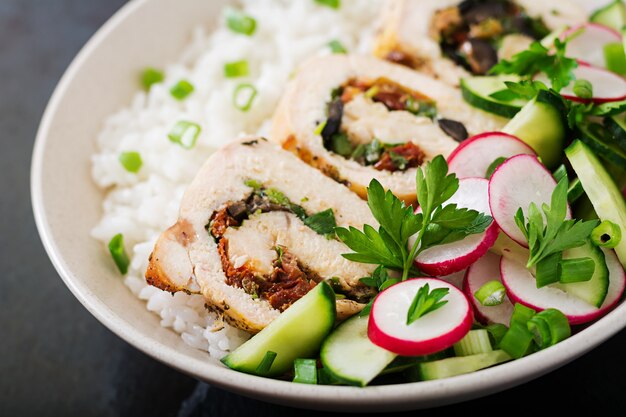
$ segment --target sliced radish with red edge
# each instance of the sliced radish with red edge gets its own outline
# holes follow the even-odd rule
[[[594,320],[602,316],[612,309],[619,301],[626,286],[626,275],[614,252],[610,250],[603,250],[607,267],[609,271],[609,285],[606,297],[600,309],[556,287],[548,286],[537,288],[535,279],[531,272],[522,264],[503,257],[500,264],[502,281],[506,288],[508,296],[512,302],[522,304],[537,311],[549,308],[556,308],[566,315],[571,324],[583,324]]]
[[[459,271],[452,274],[438,277],[438,278],[447,282],[451,284],[460,289],[462,289],[464,279],[466,272],[465,268],[464,270]]]
[[[483,306],[474,296],[475,292],[479,290],[485,283],[495,280],[501,282],[500,269],[500,262],[501,256],[488,252],[481,258],[467,269],[463,284],[463,290],[473,305],[476,319],[484,324],[500,323],[508,326],[509,324],[513,309],[513,305],[506,295],[502,304],[492,306]]]
[[[606,26],[594,23],[587,23],[575,26],[568,30],[564,31],[560,38],[563,40],[579,31],[582,31],[568,42],[566,49],[566,56],[572,58],[579,60],[598,67],[605,67],[604,46],[609,43],[622,43],[622,38],[621,34],[613,29]]]
[[[502,132],[487,132],[475,136],[462,142],[448,157],[449,172],[454,173],[460,178],[471,177],[485,177],[488,169],[495,160],[501,157],[508,158],[520,154],[535,154],[534,150],[527,144],[516,137]]]
[[[470,235],[459,241],[433,247],[425,250],[417,256],[415,262],[419,269],[427,274],[434,276],[445,276],[465,269],[485,254],[494,243],[498,235],[498,227],[493,221],[484,232]],[[490,216],[488,193],[488,181],[483,178],[464,178],[459,180],[459,187],[457,191],[444,205],[457,204],[458,208],[474,209]]]
[[[497,168],[489,181],[489,203],[492,216],[503,232],[516,242],[524,247],[528,247],[526,238],[515,222],[514,217],[520,207],[523,211],[527,217],[529,205],[534,202],[540,210],[543,204],[550,205],[552,193],[557,184],[551,173],[535,156],[527,155],[518,155],[509,159]],[[571,218],[571,211],[568,205],[567,218]]]
[[[473,312],[469,302],[463,292],[451,284],[437,278],[414,278],[394,285],[379,293],[372,306],[368,324],[368,336],[371,341],[378,346],[402,356],[419,356],[431,354],[446,349],[463,338],[471,329],[473,321]],[[444,299],[448,302],[441,307],[424,315],[409,325],[406,324],[408,311],[419,289],[428,284],[431,291],[438,288],[447,288],[449,292]]]
[[[561,95],[567,99],[578,102],[586,103],[590,102],[601,103],[616,101],[620,101],[626,99],[626,79],[620,76],[615,73],[602,68],[594,67],[579,61],[579,66],[573,71],[577,80],[581,79],[589,81],[592,86],[592,91],[593,97],[589,99],[584,99],[577,96],[573,90],[575,82],[574,81],[560,91]],[[544,82],[548,86],[550,82],[545,74],[540,74],[534,79]]]

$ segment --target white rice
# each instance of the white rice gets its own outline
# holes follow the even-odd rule
[[[207,33],[201,26],[193,32],[191,41],[177,62],[167,66],[163,83],[153,85],[149,92],[138,91],[130,106],[108,117],[97,139],[98,151],[92,158],[92,176],[97,184],[108,191],[103,203],[103,216],[92,232],[93,237],[107,244],[115,234],[122,233],[132,262],[124,281],[133,294],[145,301],[147,309],[161,316],[161,326],[172,328],[189,345],[209,352],[212,357],[220,358],[247,339],[246,333],[221,322],[215,315],[205,311],[203,296],[178,293],[173,295],[146,284],[144,277],[149,255],[159,234],[176,221],[180,201],[186,187],[202,164],[213,151],[243,133],[266,133],[273,113],[287,81],[299,63],[312,55],[330,53],[327,43],[336,38],[351,52],[369,53],[381,0],[344,0],[339,10],[321,6],[312,0],[243,0],[242,9],[257,20],[257,28],[253,37],[232,33],[221,20],[215,32]],[[166,135],[178,120],[188,120],[200,124],[202,131],[194,148],[187,150],[169,141]],[[258,93],[249,112],[238,111],[231,102],[235,86],[243,82],[253,83]],[[223,63],[247,59],[251,74],[246,78],[226,79],[223,75]],[[142,157],[143,166],[137,174],[127,172],[117,158],[123,151],[138,151]],[[171,97],[168,89],[182,78],[194,84],[195,91],[182,102]]]

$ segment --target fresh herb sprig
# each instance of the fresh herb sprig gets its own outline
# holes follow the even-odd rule
[[[571,83],[575,79],[574,70],[579,66],[575,59],[566,57],[566,49],[567,43],[576,33],[564,40],[555,38],[554,43],[554,50],[543,46],[540,42],[536,41],[531,44],[528,49],[516,54],[509,60],[502,60],[490,69],[490,74],[515,74],[523,76],[531,77],[540,72],[544,72],[551,82],[551,88],[557,92]]]
[[[357,262],[381,265],[386,268],[403,272],[401,280],[406,280],[410,274],[415,272],[413,261],[419,253],[434,246],[455,242],[469,235],[484,231],[492,221],[491,217],[477,211],[458,207],[454,204],[444,205],[458,189],[459,183],[455,174],[448,174],[448,166],[443,156],[437,156],[424,167],[417,170],[416,182],[417,196],[421,206],[421,212],[415,213],[412,206],[407,206],[390,191],[386,191],[376,179],[372,180],[368,188],[368,205],[374,217],[380,225],[378,230],[370,225],[365,225],[362,231],[354,227],[335,229],[338,238],[355,252],[342,255],[347,259]]]
[[[447,300],[442,300],[449,292],[449,288],[437,288],[430,291],[429,285],[427,282],[424,286],[420,287],[408,310],[406,324],[409,325],[421,317],[440,308],[448,302]]]
[[[530,253],[526,267],[531,268],[536,266],[537,288],[560,280],[559,271],[563,262],[562,257],[563,251],[584,245],[588,240],[593,230],[598,224],[597,220],[584,221],[572,219],[566,220],[567,212],[567,202],[568,182],[567,177],[563,177],[558,183],[552,194],[550,206],[543,204],[541,211],[534,202],[529,205],[527,219],[521,207],[516,213],[515,221],[527,240]],[[589,258],[566,259],[567,262],[577,261],[582,262],[594,262]],[[580,278],[591,279],[594,269],[590,268],[586,276]]]
[[[598,224],[597,220],[584,221],[572,219],[566,221],[567,209],[567,198],[568,182],[567,178],[562,178],[557,185],[552,193],[550,206],[545,204],[542,206],[543,216],[536,204],[532,203],[528,209],[528,219],[526,220],[523,210],[519,208],[515,216],[516,223],[528,241],[530,255],[527,265],[528,269],[550,255],[584,245],[593,230]]]

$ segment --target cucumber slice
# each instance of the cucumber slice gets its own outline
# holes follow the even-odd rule
[[[336,311],[334,290],[325,282],[321,282],[305,295],[292,305],[260,332],[254,336],[234,351],[223,358],[222,362],[230,368],[243,372],[258,375],[257,368],[268,351],[274,351],[277,355],[270,368],[263,376],[275,376],[283,374],[292,369],[294,360],[298,358],[314,357],[324,339],[332,329],[335,321]]]
[[[614,1],[592,13],[589,19],[592,22],[604,25],[620,31],[625,24],[626,26],[626,8],[621,0],[614,0]]]
[[[625,151],[626,151],[626,112],[621,114],[607,117],[604,120],[604,125],[614,139],[617,145]]]
[[[562,99],[547,91],[541,90],[536,97],[526,104],[503,129],[504,132],[520,138],[534,149],[548,168],[554,168],[560,163],[567,130],[564,116],[565,110]]]
[[[624,233],[626,230],[626,203],[621,191],[617,186],[605,168],[603,163],[599,160],[589,147],[579,140],[576,140],[564,151],[577,175],[600,220],[607,220],[611,221],[619,226]],[[622,239],[620,243],[615,247],[615,251],[622,265],[626,267],[626,239]]]
[[[494,351],[467,356],[457,357],[453,357],[435,361],[425,362],[418,364],[420,376],[422,380],[430,380],[439,379],[469,373],[508,361],[513,358],[503,350],[494,350]]]
[[[460,85],[463,97],[470,105],[491,113],[510,118],[514,117],[528,101],[521,98],[514,99],[509,101],[499,100],[490,95],[506,89],[505,81],[519,81],[519,78],[512,76],[478,76],[462,79]]]
[[[566,284],[558,283],[552,285],[570,294],[577,297],[590,304],[599,308],[603,303],[607,295],[609,284],[609,272],[605,260],[604,253],[589,241],[585,245],[567,250],[563,252],[563,259],[567,259],[587,257],[591,258],[595,263],[595,270],[591,279],[585,282],[569,283]]]
[[[337,327],[323,343],[320,356],[325,369],[331,372],[334,377],[350,385],[365,386],[385,369],[394,359],[397,355],[373,344],[368,338],[367,331],[369,317],[362,317],[357,315],[347,320]]]
[[[604,126],[592,122],[579,126],[580,132],[580,140],[590,147],[596,154],[609,161],[619,166],[626,166],[626,151],[620,147]]]

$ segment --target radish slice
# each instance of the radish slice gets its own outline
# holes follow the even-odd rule
[[[466,273],[466,270],[462,270],[452,274],[438,277],[440,279],[449,283],[453,285],[457,288],[462,289],[463,285],[464,278]]]
[[[581,30],[582,32],[569,41],[566,48],[566,56],[572,58],[582,61],[594,66],[605,68],[604,47],[607,43],[622,42],[622,38],[621,34],[614,30],[603,25],[592,23],[585,23],[574,27],[564,32],[561,36],[561,41],[578,31]]]
[[[448,275],[463,270],[483,256],[494,243],[498,234],[498,227],[493,221],[484,232],[470,235],[459,241],[433,247],[425,250],[418,255],[415,262],[420,270],[432,276]],[[481,178],[465,178],[459,180],[459,189],[444,205],[455,204],[460,208],[469,208],[490,215],[488,192],[488,180]],[[415,241],[412,237],[411,244]]]
[[[515,223],[514,216],[520,206],[526,216],[529,206],[534,202],[540,209],[544,203],[550,205],[552,192],[556,186],[556,182],[551,174],[535,156],[527,155],[517,155],[504,162],[493,174],[489,182],[489,203],[492,215],[502,231],[516,242],[524,247],[528,247],[525,236]],[[568,205],[567,218],[571,218],[571,211]]]
[[[501,157],[509,158],[509,157],[520,154],[529,154],[534,155],[535,153],[531,147],[516,137],[502,132],[489,132],[480,134],[462,142],[450,155],[448,159],[449,171],[455,173],[459,178],[472,177],[479,177],[484,178],[489,167],[495,160]]]
[[[589,81],[593,88],[593,97],[590,99],[583,99],[575,95],[573,91],[574,85],[574,81],[560,91],[561,95],[567,99],[578,102],[588,102],[601,103],[615,101],[620,101],[626,99],[626,79],[610,71],[579,62],[579,67],[573,71],[575,75],[576,79],[583,79]],[[543,82],[547,85],[551,83],[543,73],[534,78]]]
[[[509,325],[513,309],[513,305],[506,295],[502,304],[494,306],[484,306],[474,297],[474,293],[480,289],[482,285],[493,280],[501,281],[500,268],[500,261],[501,257],[493,253],[489,252],[468,268],[463,283],[463,290],[468,298],[472,303],[477,320],[484,324],[499,323]]]
[[[492,252],[501,256],[503,256],[516,261],[523,264],[526,264],[529,258],[529,250],[514,241],[504,233],[500,233],[496,241],[490,250]]]
[[[470,331],[473,321],[473,314],[470,304],[463,292],[447,282],[434,278],[415,278],[394,285],[378,294],[372,306],[368,326],[368,336],[373,343],[394,353],[405,356],[419,356],[431,354],[446,349],[461,339]],[[448,302],[436,310],[426,314],[409,325],[406,325],[408,310],[418,290],[428,283],[431,291],[437,288],[448,288],[449,292],[445,298]]]
[[[500,264],[502,281],[506,288],[508,296],[513,303],[519,303],[538,311],[549,308],[556,308],[566,315],[571,324],[582,324],[596,319],[602,316],[612,309],[619,301],[626,286],[626,275],[614,252],[610,250],[603,250],[607,267],[609,271],[609,287],[605,300],[600,308],[591,305],[580,299],[557,288],[549,286],[537,288],[534,276],[524,265],[503,257]]]

